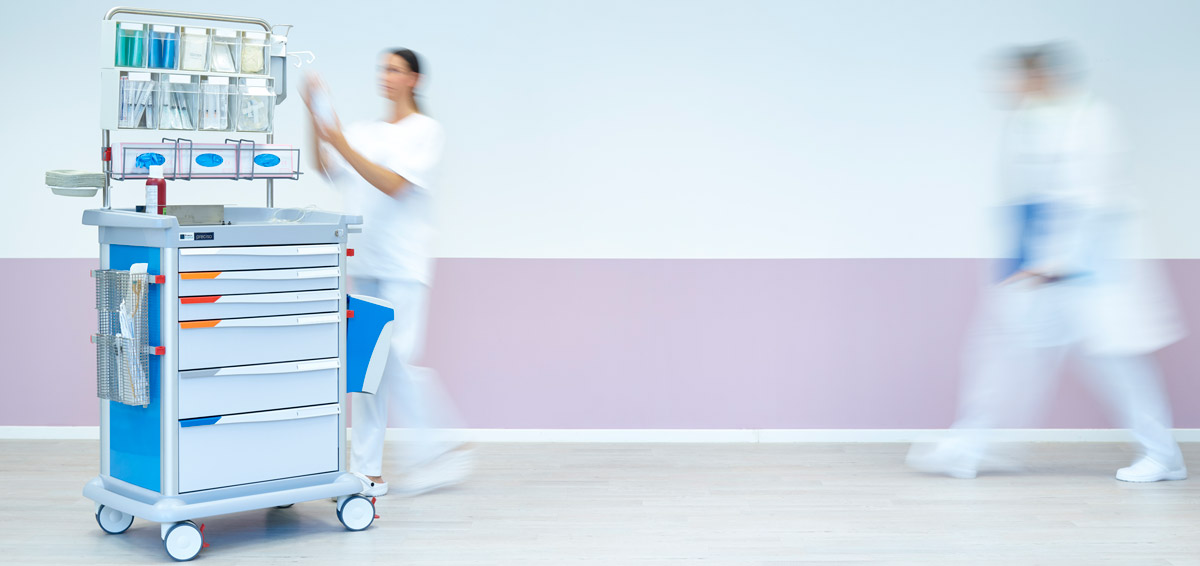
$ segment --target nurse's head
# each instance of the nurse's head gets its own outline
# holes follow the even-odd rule
[[[414,51],[407,49],[399,48],[383,53],[380,69],[380,81],[381,95],[391,101],[400,103],[410,102],[416,107],[415,90],[421,79],[421,71],[420,60]]]
[[[1007,56],[1005,65],[1010,92],[1015,99],[1053,99],[1069,92],[1079,83],[1083,74],[1079,56],[1074,48],[1066,42],[1055,42],[1016,48]]]

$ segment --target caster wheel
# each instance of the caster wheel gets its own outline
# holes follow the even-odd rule
[[[375,508],[371,500],[360,495],[355,495],[347,498],[339,505],[337,513],[338,518],[349,531],[363,531],[372,524],[375,517]]]
[[[168,554],[177,561],[189,561],[197,556],[203,545],[202,533],[193,521],[184,521],[173,525],[167,530],[164,539],[164,545]]]
[[[131,526],[134,519],[132,515],[128,514],[107,506],[100,505],[96,513],[96,519],[100,527],[108,534],[120,534],[124,532]]]

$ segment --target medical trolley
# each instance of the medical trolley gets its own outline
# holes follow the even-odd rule
[[[274,208],[273,181],[299,177],[299,150],[273,144],[273,107],[286,97],[286,39],[261,19],[116,7],[105,16],[102,29],[102,124],[103,208],[84,211],[83,224],[98,227],[100,269],[94,271],[98,330],[92,337],[97,359],[97,392],[100,400],[100,474],[84,486],[100,527],[111,535],[125,532],[137,518],[158,523],[167,553],[177,560],[192,560],[204,546],[199,518],[336,497],[336,515],[349,531],[365,530],[375,519],[374,501],[362,495],[363,483],[347,470],[346,437],[347,392],[373,392],[382,373],[393,317],[389,303],[347,294],[347,234],[361,229],[362,217],[315,210]],[[267,180],[267,207],[166,207],[164,211],[110,208],[111,181],[147,179],[150,166],[162,167],[169,182],[197,179]],[[110,133],[134,134],[174,129],[172,138],[111,146]],[[223,143],[194,143],[185,131],[201,132],[208,126],[216,131],[243,132]],[[266,134],[266,144],[245,138],[250,133]]]

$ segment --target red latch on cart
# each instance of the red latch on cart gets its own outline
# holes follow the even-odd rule
[[[354,249],[350,248],[347,248],[346,255],[349,257],[353,257],[355,254]]]
[[[152,283],[157,284],[165,284],[165,276],[163,275],[154,275],[153,278]]]
[[[347,310],[346,313],[346,317],[347,319],[354,318],[354,311],[352,310]]]
[[[165,346],[157,346],[151,348],[151,352],[153,355],[160,356],[165,355]]]
[[[102,161],[107,162],[111,161],[111,147],[102,147]]]

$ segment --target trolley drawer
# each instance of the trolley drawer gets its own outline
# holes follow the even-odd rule
[[[336,244],[317,244],[315,245],[297,245],[179,248],[178,271],[216,271],[339,266],[340,245]]]
[[[339,288],[341,271],[338,267],[235,271],[180,272],[179,296],[203,296],[319,290]]]
[[[314,291],[256,294],[185,297],[179,298],[178,320],[185,321],[231,318],[274,316],[292,314],[338,312],[341,295],[339,290]]]
[[[340,313],[324,314],[179,322],[178,343],[178,366],[180,370],[198,369],[339,357]]]
[[[335,471],[338,469],[339,443],[339,405],[330,405],[187,420],[180,420],[178,453],[180,493]]]
[[[340,363],[337,358],[321,360],[258,365],[179,372],[179,417],[183,419],[326,404],[338,402],[338,370]]]

